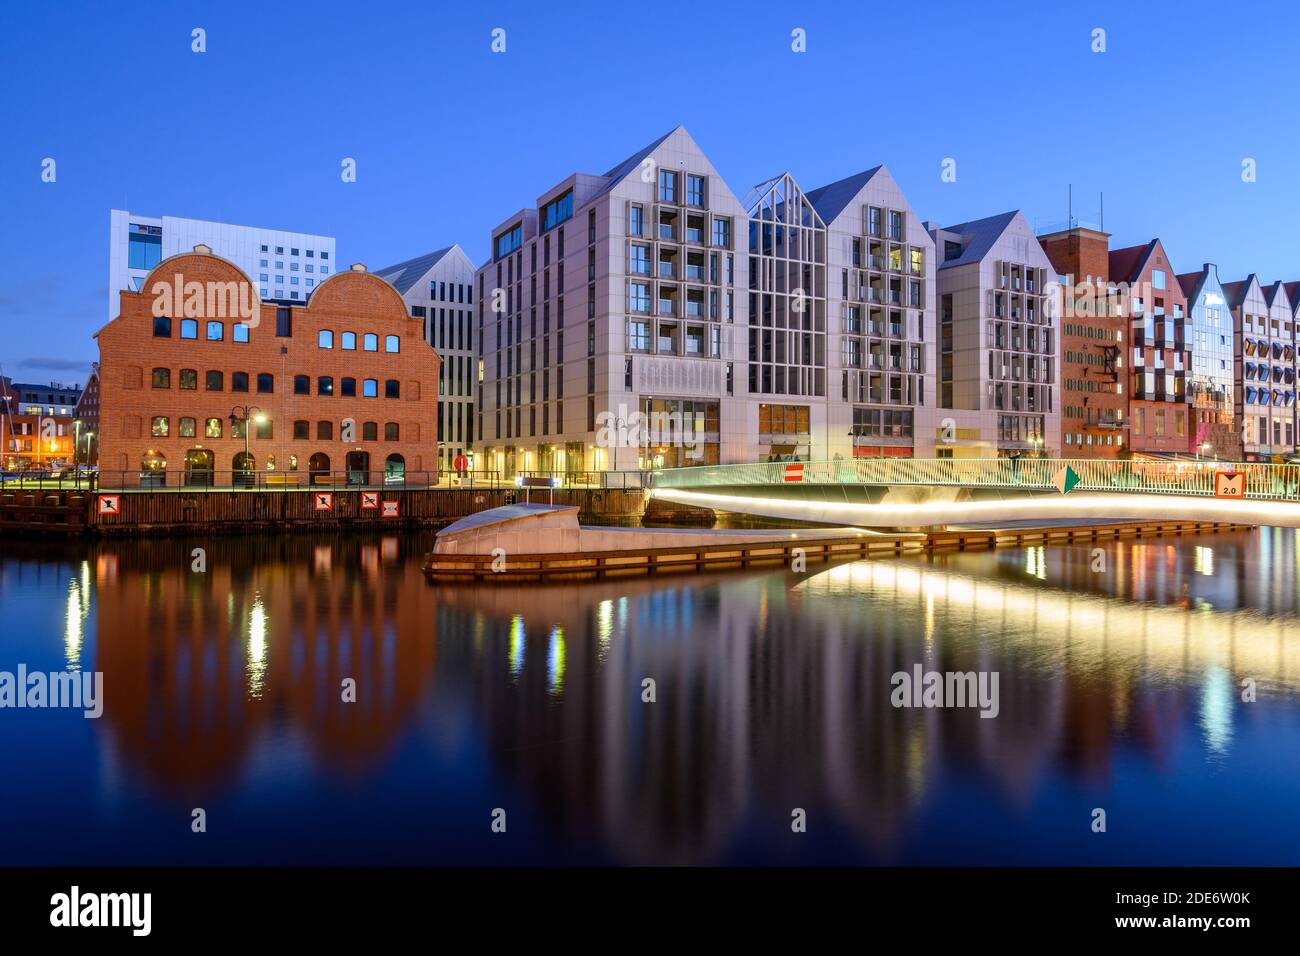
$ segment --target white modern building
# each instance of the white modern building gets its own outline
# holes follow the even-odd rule
[[[108,319],[117,317],[119,291],[137,291],[151,269],[161,260],[206,244],[214,254],[232,262],[257,281],[262,300],[305,301],[315,286],[335,272],[337,263],[334,237],[168,216],[146,217],[115,209],[111,210]]]
[[[474,386],[478,377],[477,333],[474,320],[474,288],[475,266],[458,244],[375,271],[376,275],[388,281],[402,296],[412,316],[423,321],[425,339],[442,359],[439,381],[438,461],[440,471],[452,470],[457,456],[462,453],[473,459],[476,421],[474,410]]]
[[[1058,383],[1060,342],[1054,309],[1048,304],[1048,284],[1057,274],[1023,213],[1012,211],[948,227],[929,226],[938,261],[937,272],[939,363],[938,383],[941,426],[938,456],[1015,456],[1030,453],[1058,454],[1061,447]]]

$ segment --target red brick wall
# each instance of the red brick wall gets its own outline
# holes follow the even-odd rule
[[[218,474],[232,470],[234,456],[244,450],[244,439],[233,437],[229,416],[236,405],[257,405],[272,423],[273,437],[260,440],[250,424],[248,447],[261,474],[274,454],[277,474],[291,474],[291,456],[297,455],[297,473],[306,485],[309,459],[318,452],[329,456],[331,471],[344,471],[347,451],[369,452],[372,481],[381,473],[388,454],[402,454],[411,481],[424,469],[437,469],[437,384],[440,359],[423,338],[421,321],[410,318],[399,294],[385,281],[369,273],[348,271],[335,274],[317,287],[306,307],[290,307],[292,336],[276,336],[276,307],[264,305],[250,321],[249,342],[234,342],[232,329],[240,316],[196,314],[197,339],[180,338],[186,303],[172,304],[170,338],[153,335],[155,284],[173,285],[176,274],[186,283],[245,283],[255,292],[249,279],[234,265],[208,253],[186,253],[161,262],[138,292],[122,292],[120,314],[100,331],[100,467],[104,484],[115,484],[113,472],[126,472],[126,484],[137,483],[142,455],[152,450],[167,457],[168,484],[177,484],[189,450],[211,449]],[[170,387],[152,388],[152,370],[157,367],[170,369]],[[180,389],[180,369],[195,369],[198,381],[195,390]],[[334,396],[317,396],[317,379],[324,374],[334,378]],[[151,436],[152,417],[169,417],[169,436]],[[205,438],[204,419],[222,419],[222,438]],[[208,320],[223,322],[223,340],[208,341],[205,334]],[[341,441],[341,422],[348,417],[356,421],[355,442]],[[310,376],[310,395],[294,395],[294,375]],[[249,392],[231,391],[234,372],[249,374]],[[180,417],[196,419],[196,437],[180,437]],[[257,393],[257,374],[274,375],[274,391]],[[357,397],[341,397],[341,378],[357,379]],[[222,372],[222,391],[206,390],[207,371]],[[309,421],[309,438],[295,440],[292,425],[298,419]],[[317,421],[332,421],[332,439],[316,440]],[[362,398],[363,379],[377,379],[378,398]],[[398,379],[401,398],[384,398],[384,381]],[[334,348],[319,348],[318,331],[333,330]],[[384,441],[384,424],[399,424],[399,441]],[[362,440],[364,422],[377,423],[377,441]],[[384,350],[387,335],[399,335],[401,350],[393,354]],[[356,333],[356,351],[341,349],[343,332]],[[378,335],[378,351],[363,350],[364,334]],[[190,311],[206,313],[219,303],[193,301]]]

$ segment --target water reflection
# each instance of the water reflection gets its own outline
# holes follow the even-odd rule
[[[207,572],[192,572],[186,542],[104,543],[89,555],[59,548],[10,555],[0,565],[0,600],[47,590],[65,604],[61,659],[104,671],[108,706],[93,739],[105,769],[126,787],[190,805],[234,792],[251,819],[266,811],[271,790],[309,816],[329,800],[336,782],[365,787],[380,802],[439,800],[515,801],[538,838],[538,857],[637,863],[764,862],[998,862],[1007,860],[1006,828],[1035,832],[1034,860],[1118,862],[1225,861],[1213,854],[1265,850],[1294,863],[1296,840],[1268,829],[1292,824],[1298,812],[1279,796],[1300,778],[1293,755],[1300,731],[1296,538],[1292,531],[954,555],[932,559],[864,561],[811,570],[531,586],[428,584],[417,568],[427,537],[226,539],[208,543]],[[890,676],[919,664],[929,670],[999,672],[1000,715],[986,721],[971,711],[892,707]],[[1098,794],[1151,818],[1151,842],[1080,848],[1057,821],[1096,804]],[[1195,829],[1171,833],[1175,820],[1216,811],[1224,772],[1240,787],[1262,775],[1280,794],[1268,813],[1218,818],[1229,839],[1213,841]],[[352,820],[330,840],[355,845],[358,858],[381,862],[407,852],[378,820]],[[444,753],[482,753],[487,775],[466,769],[404,758],[412,739],[434,740]],[[422,840],[426,863],[465,841],[462,819],[448,812]],[[804,807],[825,838],[791,843],[788,820],[791,807]],[[32,816],[21,798],[5,794],[2,811]],[[968,817],[982,822],[955,844],[950,831]],[[1246,680],[1255,682],[1259,703],[1240,700]],[[348,681],[355,682],[356,703],[342,703]]]

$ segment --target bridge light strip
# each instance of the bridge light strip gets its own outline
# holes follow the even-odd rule
[[[747,514],[869,526],[915,526],[1051,519],[1093,519],[1112,522],[1128,520],[1197,520],[1283,527],[1300,527],[1300,503],[1294,502],[1227,499],[1161,494],[1127,494],[1121,493],[1050,495],[983,501],[861,504],[719,494],[675,489],[654,489],[651,496],[672,502]]]

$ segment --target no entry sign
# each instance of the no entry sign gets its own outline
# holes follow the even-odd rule
[[[325,512],[332,511],[333,501],[333,492],[316,492],[314,495],[314,509],[318,512]]]
[[[399,516],[399,502],[396,500],[386,500],[382,502],[382,510],[381,515],[385,518],[395,518]]]
[[[100,495],[98,498],[98,513],[101,515],[116,515],[120,514],[120,496],[116,495]]]
[[[379,492],[362,491],[361,496],[361,508],[364,510],[375,510],[379,508]]]

